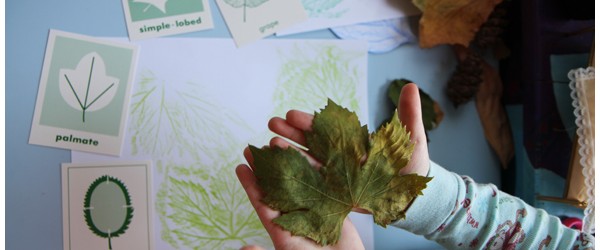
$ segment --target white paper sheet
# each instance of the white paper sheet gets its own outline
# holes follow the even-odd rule
[[[248,144],[259,146],[267,144],[271,136],[266,123],[272,116],[283,116],[288,109],[296,109],[313,112],[324,107],[328,98],[356,112],[364,125],[367,121],[367,46],[365,42],[332,40],[291,40],[273,39],[261,40],[238,49],[231,39],[164,38],[138,42],[140,49],[138,72],[134,89],[122,159],[151,159],[156,167],[154,175],[155,243],[157,249],[188,249],[198,245],[213,249],[237,248],[246,244],[270,245],[270,240],[258,220],[234,173],[235,166],[244,162],[242,151]],[[373,223],[363,215],[351,215],[368,249],[372,249]],[[95,161],[108,158],[97,155],[73,151],[72,162]]]
[[[277,35],[286,35],[322,29],[369,22],[390,19],[407,16],[415,15],[420,13],[419,9],[413,5],[411,0],[397,0],[393,1],[387,0],[302,0],[304,7],[309,17],[307,21],[301,23],[277,32]]]

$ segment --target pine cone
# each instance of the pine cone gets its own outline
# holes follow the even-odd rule
[[[496,45],[502,39],[500,37],[505,30],[508,24],[507,11],[508,13],[508,0],[504,0],[499,4],[497,5],[484,24],[482,24],[479,30],[476,34],[473,43],[477,46],[481,48],[487,48]]]
[[[465,103],[471,99],[477,92],[482,81],[482,77],[481,77],[483,69],[481,57],[475,53],[469,50],[465,59],[459,62],[456,69],[448,82],[446,91],[448,96],[453,103],[455,107]]]

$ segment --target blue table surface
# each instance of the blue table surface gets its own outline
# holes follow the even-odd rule
[[[5,211],[6,249],[62,249],[62,211],[60,163],[70,162],[70,151],[27,144],[29,136],[49,28],[93,36],[127,37],[127,32],[121,1],[77,1],[7,0],[5,4],[6,9],[5,68],[6,75],[5,98],[5,165]],[[500,184],[500,168],[491,149],[485,140],[475,107],[472,102],[458,109],[454,108],[444,94],[445,84],[456,64],[453,53],[449,47],[441,46],[431,49],[421,49],[415,44],[409,44],[384,54],[370,55],[368,62],[368,101],[370,117],[368,122],[370,127],[378,125],[392,112],[386,94],[387,84],[393,79],[406,78],[414,81],[440,103],[445,114],[442,125],[429,133],[431,159],[457,173],[470,175],[479,182]],[[375,226],[375,249],[431,249],[437,246],[420,237],[392,228],[385,229]],[[211,37],[228,38],[230,35],[215,2],[210,0],[215,26],[212,30],[184,34],[177,37]],[[293,38],[337,39],[329,30],[323,30],[284,37]]]

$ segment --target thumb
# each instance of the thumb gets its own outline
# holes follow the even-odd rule
[[[401,172],[405,174],[408,173],[417,173],[424,176],[427,175],[429,168],[429,161],[427,144],[427,140],[422,118],[421,105],[419,90],[416,84],[412,83],[409,83],[402,88],[397,107],[400,122],[405,125],[407,129],[411,134],[411,141],[416,144],[412,157],[407,167],[403,168]]]
[[[252,245],[245,245],[247,246],[243,246],[243,247],[239,249],[242,250],[264,250],[264,248],[258,246]]]

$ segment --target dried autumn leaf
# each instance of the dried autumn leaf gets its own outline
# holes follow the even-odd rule
[[[255,174],[259,185],[265,194],[262,201],[269,206],[283,213],[273,221],[293,234],[308,237],[322,245],[334,244],[338,241],[344,219],[353,208],[360,208],[372,213],[377,224],[384,226],[394,221],[405,217],[405,213],[413,199],[419,195],[431,178],[420,176],[415,174],[399,175],[398,171],[407,164],[412,154],[414,146],[409,140],[410,135],[400,123],[396,114],[391,122],[369,136],[366,125],[361,127],[356,114],[341,107],[330,100],[321,113],[315,113],[311,131],[305,131],[306,145],[310,153],[324,165],[317,170],[309,164],[308,160],[294,149],[266,148],[260,149],[250,145],[250,149],[254,158]]]
[[[487,63],[483,61],[483,71],[482,75],[483,81],[476,95],[476,106],[484,131],[485,136],[488,142],[494,150],[500,161],[504,169],[506,169],[510,160],[514,157],[514,146],[511,128],[505,109],[501,102],[502,92],[502,82],[497,72]]]
[[[459,44],[468,47],[481,25],[486,21],[496,5],[503,1],[501,0],[439,0],[435,1],[429,0],[425,1],[413,0],[417,4],[422,7],[423,13],[419,23],[419,38],[420,46],[424,48],[429,48],[443,44]]]

